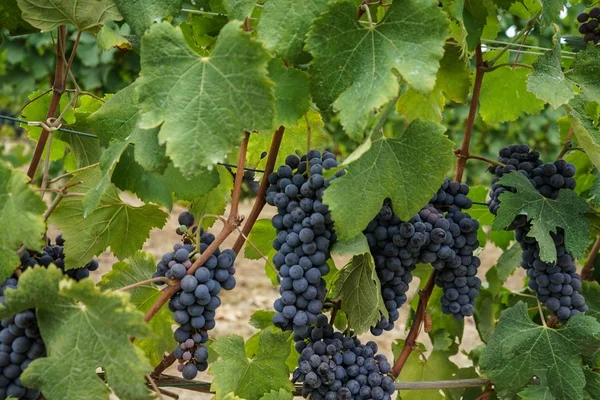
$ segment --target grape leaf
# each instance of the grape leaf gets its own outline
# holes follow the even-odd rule
[[[142,112],[140,127],[147,129],[160,126],[159,140],[167,145],[167,152],[174,164],[187,176],[192,175],[198,167],[212,165],[223,160],[239,144],[244,131],[269,130],[272,125],[274,111],[272,82],[267,78],[267,63],[270,57],[266,50],[247,33],[242,31],[240,22],[232,21],[222,28],[212,54],[207,57],[199,57],[187,44],[180,29],[164,23],[154,25],[142,40],[142,68],[137,90],[138,98]]]
[[[225,211],[227,203],[231,197],[231,193],[233,186],[233,178],[226,168],[220,166],[216,168],[219,175],[219,184],[207,193],[193,200],[190,206],[190,212],[192,212],[196,218],[196,221],[203,221],[198,223],[206,229],[212,226],[216,220],[214,217],[206,217],[207,214],[216,215],[222,215]]]
[[[97,35],[97,44],[100,49],[104,50],[108,50],[114,47],[115,48],[131,50],[132,46],[131,42],[119,32],[119,27],[117,26],[113,27],[108,24],[102,27],[99,31]]]
[[[144,323],[142,314],[129,303],[127,294],[109,291],[101,292],[90,278],[77,282],[65,278],[59,269],[52,266],[46,268],[29,268],[20,276],[18,289],[5,290],[5,297],[8,308],[2,308],[0,314],[4,318],[26,309],[35,307],[40,331],[47,349],[48,356],[34,360],[20,377],[28,387],[40,389],[48,400],[81,399],[109,399],[111,390],[121,399],[138,399],[147,398],[149,394],[144,378],[152,369],[147,359],[129,340],[130,336],[142,337],[149,334],[149,329]],[[105,371],[107,385],[95,372],[99,366]]]
[[[542,30],[552,25],[553,22],[558,19],[560,13],[563,9],[564,5],[564,0],[540,0],[542,4],[542,8],[541,19],[540,23]]]
[[[136,101],[135,94],[137,83],[133,83],[118,92],[107,100],[100,109],[93,113],[88,119],[95,133],[102,144],[106,146],[115,140],[122,141],[128,140],[135,145],[134,155],[137,162],[147,170],[162,172],[168,161],[165,156],[165,146],[158,143],[158,128],[150,129],[139,129],[139,106]]]
[[[250,325],[259,330],[263,330],[273,326],[272,319],[275,314],[275,311],[261,310],[256,310],[251,316],[249,322]]]
[[[58,227],[66,240],[65,249],[65,262],[67,269],[79,267],[86,264],[95,255],[101,254],[109,245],[112,251],[118,258],[122,259],[132,255],[139,249],[147,238],[151,229],[155,227],[161,228],[169,216],[154,205],[144,205],[140,207],[136,207],[126,204],[120,199],[118,190],[110,184],[100,200],[100,206],[84,218],[84,211],[81,197],[71,197],[63,199],[50,218],[50,223]],[[97,169],[88,169],[74,177],[70,182],[81,182],[83,183],[70,189],[70,193],[85,193],[95,186],[101,178],[100,173]]]
[[[253,10],[256,5],[256,0],[224,0],[223,2],[228,14],[229,19],[243,20],[251,15]]]
[[[302,52],[302,48],[308,31],[314,19],[327,10],[326,4],[328,0],[308,0],[304,1],[290,0],[267,0],[264,5],[257,28],[258,39],[262,41],[269,50],[279,55],[284,59],[292,61]]]
[[[97,0],[90,2],[83,2],[76,0],[45,1],[41,2],[33,0],[17,0],[18,5],[22,12],[22,18],[35,27],[43,31],[50,31],[61,25],[67,24],[71,24],[81,31],[97,31],[102,25],[108,21],[120,21],[122,17],[118,10],[114,0]]]
[[[253,226],[245,245],[244,252],[244,257],[249,259],[256,260],[263,259],[262,255],[266,256],[271,261],[276,251],[272,245],[273,241],[276,236],[276,231],[272,224],[270,219],[259,219]],[[279,284],[277,280],[277,272],[272,263],[265,262],[265,271],[273,286],[277,286]],[[255,248],[255,247],[260,250],[260,254]]]
[[[524,175],[514,172],[503,176],[498,182],[502,185],[516,189],[516,193],[506,192],[502,193],[499,198],[501,204],[493,226],[494,229],[501,229],[509,226],[517,215],[524,214],[531,223],[531,229],[527,236],[536,238],[540,248],[540,260],[547,262],[555,261],[557,257],[555,245],[550,233],[557,232],[559,227],[565,230],[565,247],[577,258],[583,257],[589,240],[590,224],[582,215],[590,210],[588,204],[574,192],[566,189],[561,189],[556,200],[546,198],[539,193]]]
[[[381,295],[381,284],[375,270],[374,262],[371,255],[368,251],[367,253],[354,256],[348,265],[340,270],[333,282],[334,300],[341,300],[341,309],[347,314],[349,325],[358,335],[367,331],[371,327],[381,320],[381,315],[388,317],[388,313]]]
[[[275,165],[276,167],[285,163],[285,158],[290,154],[305,154],[307,150],[307,138],[309,126],[311,133],[311,147],[315,149],[320,149],[326,146],[328,142],[328,138],[324,131],[324,124],[320,114],[310,108],[306,115],[297,120],[295,124],[286,127],[278,153]],[[262,133],[252,135],[248,145],[247,161],[248,165],[258,168],[265,168],[267,157],[260,158],[262,154],[269,151],[272,138],[272,136]]]
[[[331,255],[348,256],[360,255],[370,253],[370,249],[365,235],[361,233],[350,239],[346,240],[337,240],[333,245],[331,249]]]
[[[530,385],[517,393],[520,399],[527,400],[555,400],[555,398],[552,394],[549,387],[546,385]]]
[[[571,100],[566,108],[578,143],[583,147],[587,155],[596,168],[600,168],[600,128],[594,120],[586,108],[587,104],[580,95]]]
[[[117,290],[123,287],[152,278],[156,268],[156,262],[150,253],[137,252],[126,262],[119,262],[113,265],[111,271],[103,276],[97,286],[102,290]],[[171,327],[174,323],[172,312],[164,305],[159,311],[148,323],[151,333],[143,338],[137,338],[134,342],[145,354],[150,361],[152,365],[157,365],[162,359],[165,352],[172,351],[176,344]],[[131,304],[135,306],[138,311],[145,313],[155,303],[161,292],[154,284],[147,284],[128,290]]]
[[[330,207],[338,236],[342,240],[354,237],[361,232],[379,211],[385,198],[391,198],[395,213],[404,220],[408,220],[422,208],[439,188],[446,172],[453,159],[453,143],[443,135],[444,128],[436,122],[416,120],[412,122],[407,128],[405,133],[398,139],[390,139],[382,136],[373,140],[370,148],[355,161],[350,163],[346,174],[332,182],[329,188],[325,191],[324,202]]]
[[[586,384],[585,389],[592,400],[596,400],[600,399],[600,373],[594,371],[589,368],[585,368],[584,371],[586,378]]]
[[[356,17],[356,6],[349,2],[328,3],[329,9],[314,22],[308,35],[306,47],[314,57],[310,72],[310,86],[313,99],[321,110],[332,106],[339,114],[340,121],[349,137],[356,141],[361,141],[371,111],[382,106],[399,93],[398,78],[391,69],[397,70],[412,88],[421,93],[428,93],[433,89],[443,50],[449,22],[444,12],[433,2],[425,3],[415,0],[393,2],[380,22],[373,26],[363,26]]]
[[[279,391],[272,391],[264,395],[261,399],[262,400],[292,400],[293,396],[291,392],[287,391],[284,389],[279,389]]]
[[[589,308],[586,314],[595,318],[600,322],[600,285],[598,282],[590,281],[582,281],[582,287],[581,294],[586,298],[586,302]]]
[[[165,181],[171,188],[179,199],[190,201],[197,197],[205,195],[218,186],[220,182],[219,172],[215,169],[210,170],[202,168],[197,171],[192,179],[188,179],[182,175],[181,171],[176,168],[170,163],[163,175]]]
[[[182,0],[140,0],[136,1],[126,0],[114,0],[121,14],[132,30],[135,35],[141,36],[155,21],[165,19],[170,16],[177,16],[182,6]]]
[[[250,400],[262,398],[263,394],[275,390],[284,389],[292,392],[293,386],[289,380],[289,370],[285,363],[291,349],[290,345],[291,335],[287,332],[282,332],[272,327],[260,333],[258,349],[256,355],[250,359],[247,358],[243,338],[238,335],[231,335],[217,339],[212,346],[221,357],[211,365],[210,372],[214,377],[210,389],[215,392],[217,400],[224,397],[228,392]]]
[[[0,29],[7,29],[10,34],[14,36],[17,35],[22,35],[39,31],[22,18],[21,11],[17,5],[17,0],[5,0],[0,6]]]
[[[469,50],[473,51],[480,42],[481,37],[484,36],[484,32],[486,25],[490,22],[490,17],[496,18],[496,11],[490,1],[472,0],[464,0],[464,5],[462,17],[462,22],[467,33],[466,42]]]
[[[456,379],[455,377],[459,369],[449,358],[452,354],[447,351],[434,349],[425,359],[420,351],[415,351],[411,352],[400,374],[397,379],[400,382],[417,382],[447,380]],[[424,389],[420,390],[413,390],[407,391],[402,394],[402,400],[415,400],[419,399],[428,400],[440,400],[446,398],[440,391]],[[403,340],[397,340],[391,348],[395,359],[405,344]],[[419,345],[423,351],[423,345]]]
[[[296,69],[292,67],[286,67],[281,59],[273,59],[269,64],[269,76],[275,83],[275,111],[276,117],[273,125],[277,127],[281,125],[286,126],[292,126],[308,112],[310,104],[310,97],[307,73]]]
[[[42,237],[46,230],[46,226],[43,215],[46,209],[46,205],[39,195],[32,190],[32,186],[28,185],[29,179],[21,170],[12,169],[4,163],[0,161],[0,218],[2,225],[0,232],[0,260],[5,261],[0,267],[0,282],[6,280],[12,273],[19,263],[18,259],[15,254],[16,249],[23,244],[28,248],[37,249],[43,245]]]
[[[532,93],[527,91],[527,80],[531,70],[524,68],[518,68],[514,69],[507,67],[503,67],[486,74],[483,80],[480,95],[480,113],[484,121],[489,123],[494,122],[500,122],[513,121],[520,117],[523,113],[530,114],[538,114],[544,107],[544,101],[540,100]],[[498,64],[508,62],[508,54],[497,60]],[[495,52],[489,52],[490,56],[484,58],[493,58]]]
[[[582,360],[582,356],[591,355],[600,348],[600,324],[595,319],[580,314],[571,318],[566,325],[557,330],[537,325],[529,317],[526,303],[521,302],[502,312],[498,325],[480,360],[480,366],[484,374],[491,379],[499,390],[507,389],[514,390],[526,386],[532,377],[538,375],[542,370],[547,372],[547,384],[555,397],[562,399],[582,399],[582,393],[585,382]]]
[[[597,78],[600,76],[600,47],[596,46],[591,46],[583,51],[577,52],[571,68],[566,73],[567,77],[578,84],[581,89],[582,95],[586,100],[600,102],[600,83]]]
[[[555,34],[553,38],[553,47],[551,51],[539,57],[533,65],[533,70],[528,78],[527,85],[527,89],[535,95],[539,99],[549,103],[555,109],[571,100],[575,95],[574,84],[571,80],[566,78],[561,66],[561,55],[560,32],[555,24]]]
[[[430,120],[438,122],[442,122],[442,111],[445,104],[445,100],[443,94],[439,91],[434,90],[427,95],[422,94],[411,88],[410,88],[399,97],[397,104],[397,112],[406,118],[409,123],[417,119],[426,120]]]

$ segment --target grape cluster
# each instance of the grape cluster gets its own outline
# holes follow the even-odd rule
[[[579,32],[584,35],[584,41],[589,42],[600,43],[600,8],[594,7],[588,12],[582,12],[577,16],[577,20],[580,24],[579,28]]]
[[[33,360],[45,356],[46,349],[40,334],[34,309],[29,309],[19,313],[12,317],[1,320],[0,341],[0,399],[11,397],[22,399],[36,399],[41,395],[39,391],[24,387],[20,380],[20,375]],[[0,303],[5,306],[4,293],[5,288],[17,288],[17,279],[10,278],[0,286]]]
[[[208,351],[205,345],[208,339],[208,331],[215,327],[215,311],[222,304],[219,295],[222,289],[231,290],[236,286],[234,261],[236,257],[236,253],[229,249],[221,251],[217,249],[193,274],[187,274],[188,270],[192,265],[215,239],[214,235],[194,227],[194,216],[188,212],[183,212],[179,217],[180,226],[176,231],[184,237],[184,244],[178,243],[173,246],[173,252],[165,253],[158,263],[154,277],[164,276],[170,279],[176,279],[181,281],[181,288],[170,300],[168,306],[173,313],[175,322],[180,325],[174,332],[174,336],[178,344],[173,353],[179,361],[178,369],[185,379],[194,379],[199,371],[207,370]],[[199,251],[190,243],[194,243],[193,235],[200,233],[200,247]]]
[[[0,323],[1,327],[0,334],[0,399],[11,397],[26,399],[35,399],[41,395],[39,391],[24,387],[20,380],[20,375],[33,360],[45,356],[46,349],[40,334],[34,309],[29,309],[19,313],[12,317],[3,319]],[[37,266],[48,267],[51,263],[60,268],[64,274],[78,281],[88,277],[90,271],[95,271],[99,266],[97,260],[93,260],[84,267],[65,270],[64,259],[64,240],[61,235],[57,235],[54,246],[49,238],[40,252],[28,249],[24,251],[20,258],[21,268],[25,269]],[[16,275],[4,282],[0,287],[0,303],[5,306],[4,293],[5,288],[17,289],[18,279]]]
[[[345,336],[339,332],[335,332],[332,326],[327,323],[327,318],[323,313],[317,317],[316,326],[310,328],[310,339],[300,352],[298,368],[294,371],[293,376],[296,381],[303,383],[302,396],[313,400],[362,399],[372,399],[377,400],[390,399],[395,390],[393,380],[388,374],[392,369],[384,355],[377,354],[378,348],[376,343],[371,341],[362,345],[358,338]]]
[[[83,267],[65,270],[64,257],[65,259],[64,248],[65,241],[62,237],[62,235],[58,235],[55,240],[55,244],[53,245],[49,237],[47,240],[47,245],[42,248],[41,252],[38,252],[28,249],[24,251],[20,258],[22,268],[24,269],[38,265],[46,267],[53,264],[62,270],[62,273],[77,281],[89,277],[89,273],[98,269],[99,265],[97,260],[93,259]]]
[[[271,220],[277,231],[277,236],[272,245],[277,251],[273,258],[273,262],[278,271],[281,297],[275,301],[274,307],[277,312],[273,319],[275,325],[285,330],[293,330],[302,336],[307,334],[310,325],[315,324],[317,316],[321,313],[326,292],[324,277],[329,271],[327,263],[330,245],[336,238],[330,213],[327,206],[322,202],[324,192],[332,180],[344,172],[339,172],[331,178],[325,178],[322,171],[337,167],[338,163],[334,154],[327,152],[321,153],[315,149],[300,158],[295,155],[287,156],[285,163],[268,177],[270,185],[266,194],[267,203],[278,208],[278,212]]]
[[[536,292],[538,299],[545,304],[546,308],[555,314],[561,322],[565,322],[572,316],[580,312],[585,312],[588,308],[583,297],[579,292],[581,288],[581,278],[577,273],[573,258],[566,248],[564,242],[564,231],[559,229],[556,234],[551,233],[556,247],[557,261],[549,263],[542,261],[539,256],[540,251],[539,246],[535,238],[529,236],[531,225],[528,221],[526,215],[518,215],[508,228],[516,230],[515,236],[523,251],[521,265],[526,271],[529,278],[529,287]],[[490,193],[491,200],[489,206],[492,213],[496,214],[500,204],[498,197],[503,191],[512,190],[497,183],[500,177],[509,172],[516,170],[526,176],[541,195],[547,198],[556,199],[561,189],[573,190],[577,184],[573,177],[576,171],[573,165],[560,159],[552,163],[544,163],[539,158],[539,153],[522,144],[509,146],[500,150],[499,161],[504,163],[507,167],[495,167],[493,171],[495,175]]]

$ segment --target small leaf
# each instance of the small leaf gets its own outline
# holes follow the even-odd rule
[[[382,20],[373,26],[363,25],[356,17],[356,6],[350,2],[329,2],[327,11],[314,22],[309,33],[306,46],[313,56],[310,72],[311,76],[310,84],[312,97],[320,109],[325,110],[332,106],[339,114],[340,122],[351,139],[361,142],[371,112],[389,102],[399,91],[398,78],[392,70],[397,70],[411,87],[421,93],[429,93],[434,87],[436,75],[443,55],[443,49],[448,29],[448,20],[445,13],[433,2],[424,2],[416,0],[406,0],[391,4]],[[428,51],[414,51],[425,47]]]
[[[543,197],[533,186],[526,177],[516,172],[505,175],[500,179],[499,184],[516,189],[517,193],[506,192],[502,193],[499,198],[501,204],[494,225],[494,229],[501,229],[510,225],[516,216],[522,214],[526,215],[532,226],[528,236],[536,238],[540,248],[540,259],[545,262],[555,261],[557,257],[555,245],[550,233],[556,233],[560,227],[564,229],[566,246],[576,259],[584,255],[589,238],[590,224],[582,215],[590,209],[587,203],[571,190],[561,189],[558,198],[554,200]]]
[[[349,256],[360,255],[370,253],[370,249],[365,235],[361,233],[360,234],[348,240],[340,240],[335,242],[331,250],[331,255]]]
[[[291,392],[294,388],[289,379],[289,370],[286,364],[286,360],[290,352],[290,334],[271,327],[260,332],[257,354],[251,359],[247,359],[243,338],[235,334],[217,339],[212,346],[219,355],[219,359],[210,367],[210,371],[214,378],[210,387],[215,393],[217,399],[221,399],[228,393],[232,393],[240,397],[250,400],[260,399],[264,394],[274,390],[284,389]]]
[[[578,96],[571,100],[566,108],[578,143],[583,147],[587,155],[596,168],[600,168],[600,129],[595,122],[593,117],[589,115],[588,111],[586,109],[587,104],[581,96]]]
[[[533,64],[533,70],[528,78],[527,85],[527,89],[536,95],[536,97],[549,103],[555,109],[566,103],[575,96],[574,83],[570,80],[566,78],[561,66],[561,49],[559,28],[555,24],[555,34],[553,38],[553,47],[551,51],[539,57],[537,61]]]
[[[557,20],[564,6],[564,0],[540,0],[542,4],[542,9],[541,20],[540,24],[542,29],[544,29],[552,25],[555,20]]]
[[[522,253],[523,253],[519,245],[516,243],[506,251],[501,254],[495,266],[496,273],[498,278],[503,285],[506,281],[514,272],[519,266],[521,261]]]
[[[97,286],[102,290],[116,290],[135,283],[151,279],[156,267],[156,263],[152,255],[142,252],[137,252],[126,262],[119,262],[113,265],[111,271],[103,276]],[[152,333],[144,338],[136,338],[134,343],[142,350],[153,365],[157,365],[162,359],[165,352],[172,351],[176,344],[171,327],[174,323],[173,314],[165,304],[149,322],[148,325]],[[162,292],[154,284],[147,284],[128,290],[130,296],[130,303],[134,305],[138,311],[145,313],[153,305]]]
[[[552,394],[548,386],[546,385],[529,385],[524,389],[517,393],[520,399],[525,400],[555,400],[555,398]]]
[[[196,221],[205,229],[207,229],[215,223],[216,219],[212,216],[208,217],[207,215],[222,215],[225,211],[227,203],[230,199],[233,186],[233,180],[231,175],[226,168],[219,166],[217,169],[219,176],[219,184],[207,193],[193,200],[190,206],[190,211],[196,217]]]
[[[328,0],[308,0],[304,1],[290,0],[267,0],[264,5],[257,28],[258,39],[262,41],[269,50],[279,55],[284,59],[292,61],[301,53],[306,35],[314,19],[327,9],[326,4]]]
[[[141,1],[119,0],[114,0],[120,12],[125,20],[129,25],[135,35],[142,36],[145,31],[157,20],[165,19],[170,16],[177,16],[182,6],[182,0],[145,0]]]
[[[18,5],[22,12],[22,17],[33,26],[43,31],[50,31],[61,25],[68,24],[74,25],[79,31],[97,31],[99,27],[108,21],[118,21],[122,19],[114,0],[97,0],[90,2],[80,2],[77,0],[66,0],[46,2],[39,2],[32,0],[17,0]]]
[[[600,323],[600,285],[598,282],[590,281],[582,281],[582,290],[579,292],[586,298],[586,302],[589,308],[586,314],[597,319]]]
[[[114,28],[108,25],[104,25],[98,33],[96,38],[98,47],[102,50],[108,50],[114,48],[124,49],[131,50],[132,46],[129,40],[123,36],[118,32],[118,27]]]
[[[408,220],[422,208],[439,188],[447,171],[453,160],[453,143],[443,135],[444,129],[440,124],[428,121],[413,121],[399,139],[380,137],[372,141],[370,148],[355,161],[350,164],[345,175],[335,180],[325,192],[324,201],[329,207],[336,222],[336,230],[340,240],[352,238],[359,234],[379,211],[385,198],[391,198],[396,213],[402,220]]]
[[[334,291],[334,300],[341,300],[341,308],[347,315],[350,327],[358,334],[364,333],[372,326],[379,322],[381,315],[387,317],[388,313],[381,295],[381,284],[375,271],[373,258],[369,253],[365,254],[354,256],[349,264],[340,271],[333,285]]]
[[[541,383],[548,385],[553,396],[562,399],[582,399],[582,392],[585,385],[585,380],[582,361],[583,356],[592,354],[600,348],[600,324],[595,319],[580,314],[571,318],[566,325],[558,329],[552,329],[535,324],[529,317],[526,304],[521,302],[502,312],[498,325],[480,360],[480,366],[484,374],[491,379],[498,390],[509,389],[513,391],[526,386],[532,377],[539,376],[539,371],[546,371],[547,379]]]
[[[272,243],[276,236],[276,231],[272,224],[270,219],[259,219],[253,226],[248,238],[248,240],[245,245],[244,252],[245,259],[257,260],[262,259],[262,255],[255,249],[254,246],[260,250],[261,253],[268,256],[275,252],[272,246]],[[250,243],[254,244],[253,247]]]
[[[227,11],[229,19],[243,20],[251,15],[253,10],[256,5],[256,0],[223,0],[224,5]]]
[[[284,389],[279,389],[279,391],[272,391],[264,395],[261,399],[262,400],[292,400],[293,396],[291,392]]]
[[[260,330],[264,330],[268,328],[273,326],[272,319],[275,314],[274,311],[261,310],[257,310],[250,316],[249,324],[255,328]]]
[[[167,145],[167,152],[174,164],[186,176],[192,175],[197,167],[210,167],[215,163],[224,161],[225,157],[239,144],[244,131],[271,130],[274,112],[272,83],[267,76],[267,66],[269,55],[266,50],[247,33],[242,31],[240,22],[232,21],[222,28],[212,53],[207,57],[201,57],[188,46],[180,29],[164,23],[154,25],[142,40],[141,76],[138,81],[137,95],[142,111],[140,127],[147,129],[160,127],[159,140]]]
[[[151,229],[155,227],[162,227],[169,216],[154,205],[144,205],[140,207],[134,207],[125,203],[120,199],[118,190],[110,184],[100,201],[100,207],[84,218],[84,211],[81,197],[71,197],[63,199],[50,218],[50,222],[59,228],[66,240],[65,249],[65,262],[67,269],[76,268],[86,264],[94,256],[100,255],[109,245],[112,251],[118,258],[122,259],[132,255],[139,249],[147,238]],[[97,185],[101,178],[100,173],[97,169],[89,169],[74,177],[70,182],[83,181],[81,184],[70,189],[70,193],[85,193]]]
[[[490,1],[472,0],[456,1],[454,7],[460,8],[460,4],[464,2],[464,7],[462,11],[462,19],[458,19],[463,23],[464,28],[467,32],[466,41],[469,50],[473,51],[480,42],[480,40],[484,34],[485,27],[490,21],[490,17],[496,18],[496,11]]]
[[[128,301],[128,295],[109,291],[101,292],[89,278],[78,282],[65,278],[59,269],[51,266],[47,268],[29,268],[20,276],[18,289],[4,291],[8,309],[2,309],[0,313],[5,317],[29,308],[36,308],[39,328],[48,352],[48,356],[37,359],[31,363],[21,376],[26,386],[42,390],[45,398],[52,400],[77,399],[109,399],[111,390],[121,399],[143,399],[149,395],[144,378],[152,369],[142,353],[129,340],[130,336],[142,337],[150,333],[143,321],[143,314],[137,311]],[[99,366],[106,372],[106,383],[95,373]],[[65,371],[78,371],[66,375]]]
[[[586,100],[600,102],[600,83],[597,78],[600,74],[600,65],[598,61],[600,58],[600,47],[596,46],[590,46],[586,50],[578,52],[577,53],[569,71],[567,71],[566,76],[571,80],[577,83],[581,89],[582,95]]]
[[[273,59],[269,64],[269,77],[275,84],[275,112],[276,116],[274,124],[275,127],[284,126],[292,126],[308,112],[310,104],[310,97],[307,73],[291,67],[286,67],[283,63],[281,59]]]

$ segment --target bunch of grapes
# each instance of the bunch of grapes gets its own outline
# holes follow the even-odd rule
[[[174,336],[178,344],[173,353],[179,361],[178,369],[185,379],[194,379],[199,371],[207,370],[208,351],[205,345],[208,339],[208,331],[215,327],[215,311],[221,304],[219,294],[222,289],[231,290],[236,286],[234,261],[236,257],[236,253],[229,249],[223,251],[215,250],[205,263],[195,270],[194,274],[187,274],[188,270],[192,265],[215,239],[213,234],[200,230],[200,246],[199,251],[192,245],[194,236],[198,233],[197,227],[193,227],[195,220],[193,215],[188,212],[183,212],[178,219],[180,226],[176,231],[184,237],[184,244],[178,243],[173,246],[173,252],[165,253],[158,264],[154,277],[163,276],[181,281],[181,288],[170,300],[168,306],[173,313],[175,322],[180,325],[174,332]]]
[[[65,241],[62,237],[62,235],[58,235],[55,240],[55,244],[53,245],[49,237],[47,240],[47,245],[42,248],[41,252],[38,252],[28,249],[24,251],[20,258],[22,268],[24,269],[38,265],[46,267],[53,264],[62,270],[62,273],[77,281],[89,277],[89,273],[98,269],[99,265],[97,260],[93,259],[83,267],[65,270],[64,257],[65,259],[64,248]]]
[[[360,399],[370,399],[379,400],[390,399],[395,390],[392,377],[388,375],[392,369],[384,355],[377,354],[378,348],[375,342],[361,343],[358,338],[345,336],[339,332],[335,332],[324,314],[317,316],[316,326],[309,328],[310,339],[305,342],[300,354],[298,367],[293,374],[295,381],[303,383],[302,396],[313,400]]]
[[[11,397],[23,399],[35,399],[41,395],[39,391],[24,387],[20,380],[21,374],[33,360],[46,355],[46,349],[38,327],[35,309],[29,309],[19,313],[12,317],[1,320],[0,341],[0,399]],[[20,258],[22,270],[37,266],[48,267],[51,263],[60,268],[64,274],[78,281],[88,277],[90,271],[95,271],[99,266],[97,260],[93,260],[84,267],[64,271],[64,240],[60,234],[55,241],[54,246],[48,238],[47,245],[39,252],[32,250],[25,250]],[[4,289],[9,288],[16,289],[18,285],[18,278],[15,274],[0,286],[0,304],[5,306]]]
[[[515,236],[523,251],[521,265],[526,271],[529,278],[529,287],[536,292],[538,299],[545,304],[546,308],[557,316],[561,322],[565,322],[572,316],[580,312],[585,312],[588,308],[583,297],[579,292],[581,288],[581,278],[577,273],[573,258],[566,248],[564,242],[564,231],[559,229],[557,233],[552,235],[556,247],[557,261],[549,263],[542,261],[539,256],[540,251],[539,246],[535,238],[529,236],[531,225],[528,221],[526,215],[519,215],[508,228],[516,230]],[[517,170],[527,177],[540,194],[547,198],[556,199],[561,189],[573,190],[577,184],[573,177],[576,171],[573,165],[560,159],[552,163],[544,163],[539,158],[539,153],[530,150],[527,145],[513,145],[508,147],[501,149],[499,161],[505,163],[507,167],[498,167],[494,169],[495,176],[491,192],[490,211],[495,214],[500,206],[499,195],[506,190],[513,190],[497,183],[500,177],[513,170]]]
[[[580,13],[577,17],[578,23],[580,21],[579,32],[584,35],[584,41],[589,42],[600,43],[600,8],[594,7],[588,13],[584,12]]]
[[[335,176],[326,179],[323,175],[323,171],[339,166],[334,154],[327,152],[322,154],[316,150],[312,150],[300,158],[295,155],[288,156],[285,163],[269,176],[270,185],[266,194],[267,203],[278,208],[278,212],[271,220],[278,233],[272,245],[278,251],[273,258],[273,262],[279,273],[280,291],[281,297],[275,301],[274,307],[277,312],[273,320],[275,325],[285,330],[294,330],[295,334],[305,337],[311,324],[315,324],[317,316],[321,313],[326,292],[324,277],[329,271],[328,261],[330,243],[334,242],[336,238],[330,213],[327,206],[322,202],[324,192],[332,180],[343,173],[339,171]]]

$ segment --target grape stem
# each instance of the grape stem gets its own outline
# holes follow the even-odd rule
[[[65,88],[65,75],[64,48],[66,41],[66,25],[62,25],[58,27],[57,53],[54,80],[52,90],[53,92],[49,108],[46,115],[46,120],[53,117],[56,113],[63,93]],[[35,148],[33,156],[26,175],[33,181],[33,178],[41,160],[42,154],[48,140],[49,130],[45,128],[43,128]]]
[[[419,292],[419,301],[415,317],[405,341],[404,347],[402,349],[395,362],[391,372],[395,381],[400,374],[400,373],[412,351],[416,346],[416,340],[420,332],[421,326],[424,320],[425,315],[428,302],[434,287],[437,272],[435,269],[431,274],[424,288]]]
[[[485,72],[490,72],[503,67],[513,67],[513,69],[516,67],[521,67],[531,69],[533,69],[533,66],[527,64],[519,63],[515,63],[504,63],[495,65],[492,67],[485,68]]]
[[[153,379],[158,380],[160,377],[163,371],[165,370],[174,363],[175,363],[176,359],[176,358],[173,353],[169,353],[164,356],[162,360],[154,369],[150,375]]]
[[[239,235],[233,247],[233,251],[237,254],[240,252],[248,235],[266,203],[266,191],[269,186],[268,176],[273,172],[279,150],[285,129],[285,126],[281,126],[274,133],[269,151],[264,173],[251,211],[242,229],[243,235]]]
[[[64,174],[58,176],[48,181],[49,184],[54,183],[62,179],[76,174],[88,169],[93,168],[99,165],[99,163],[94,163],[87,166],[76,169]]]
[[[164,400],[164,398],[160,390],[157,386],[155,381],[154,380],[150,375],[145,375],[145,377],[148,382],[152,388],[152,389],[157,395],[157,396],[160,400]]]
[[[535,23],[541,14],[541,9],[528,21],[526,27],[515,36],[512,40],[513,44],[518,42],[524,35],[528,35],[530,31],[534,28]],[[505,52],[509,50],[512,44],[504,47],[492,60],[488,62],[489,67],[492,67],[502,56]],[[523,53],[520,48],[517,52],[519,54]]]
[[[157,282],[162,282],[168,284],[166,285],[170,285],[174,282],[173,281],[165,277],[155,277],[157,278],[153,278],[145,280],[139,281],[135,283],[119,288],[117,291],[125,291]]]
[[[463,174],[467,159],[470,157],[469,150],[469,146],[472,134],[474,124],[477,112],[481,88],[486,65],[484,63],[481,48],[481,44],[478,44],[476,48],[476,73],[474,87],[468,116],[465,128],[465,132],[462,143],[461,148],[454,153],[458,156],[456,168],[455,180],[459,182],[462,181]]]
[[[558,159],[562,159],[571,147],[572,143],[572,139],[574,132],[574,130],[572,126],[571,126],[564,144],[557,158]]]
[[[469,155],[464,158],[469,159],[474,159],[486,162],[492,165],[497,166],[505,167],[505,164],[502,163],[498,161],[481,156],[475,155]],[[464,157],[464,156],[460,154],[460,150],[455,150],[455,155],[458,157]]]
[[[593,280],[592,276],[592,272],[595,259],[597,255],[600,250],[600,236],[598,236],[591,249],[587,260],[582,270],[581,275],[581,279],[589,281]]]
[[[542,324],[546,329],[547,327],[547,326],[545,318],[543,311],[541,302],[540,301],[536,299],[537,301],[538,308]]]

